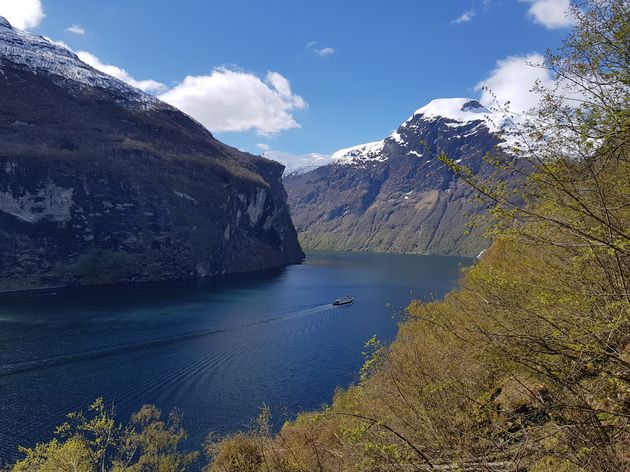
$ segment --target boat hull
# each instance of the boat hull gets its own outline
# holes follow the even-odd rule
[[[353,303],[353,300],[348,300],[350,301],[336,301],[331,304],[334,306],[339,306],[348,305]]]

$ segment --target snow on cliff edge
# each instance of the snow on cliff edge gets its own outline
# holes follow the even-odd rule
[[[75,54],[62,44],[53,41],[47,38],[14,28],[4,17],[0,16],[0,74],[2,74],[3,61],[9,61],[24,66],[35,74],[47,74],[69,88],[86,86],[100,88],[114,91],[127,104],[144,108],[152,107],[160,103],[158,99],[115,78],[101,72],[81,61]]]

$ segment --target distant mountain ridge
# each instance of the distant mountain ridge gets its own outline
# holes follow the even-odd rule
[[[303,256],[286,204],[286,194],[281,181],[283,165],[236,150],[216,140],[202,125],[173,107],[83,63],[73,52],[43,37],[17,30],[0,16],[0,234],[0,291],[78,285],[190,278],[270,268],[300,261]]]
[[[468,217],[485,211],[487,206],[473,198],[473,191],[446,166],[434,158],[441,152],[480,175],[488,175],[494,169],[482,159],[489,151],[507,154],[513,139],[510,123],[502,116],[487,109],[473,98],[436,99],[418,110],[393,133],[385,139],[340,150],[333,154],[329,164],[304,172],[293,172],[284,177],[293,219],[303,246],[310,249],[350,250],[475,256],[489,245],[479,229],[467,230]]]

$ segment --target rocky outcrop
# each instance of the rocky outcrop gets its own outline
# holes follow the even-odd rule
[[[502,153],[501,120],[472,99],[448,99],[435,101],[419,110],[394,133],[385,140],[342,150],[334,154],[330,164],[305,172],[293,172],[284,178],[292,214],[302,245],[310,249],[345,250],[475,256],[490,245],[480,228],[468,227],[473,217],[488,210],[488,204],[475,198],[473,190],[435,157],[442,153],[482,177],[488,176],[496,169],[483,160],[487,152]]]
[[[0,30],[0,244],[0,291],[78,285],[191,278],[270,268],[300,261],[304,257],[286,205],[287,196],[281,180],[283,165],[236,150],[217,141],[205,128],[179,111],[83,64],[72,53],[41,38],[14,30],[2,23]],[[82,71],[78,80],[71,74]]]

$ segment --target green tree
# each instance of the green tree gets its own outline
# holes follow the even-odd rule
[[[254,470],[284,470],[282,464],[292,464],[300,470],[428,470],[452,465],[454,469],[506,468],[541,471],[603,471],[630,470],[630,171],[628,149],[630,134],[630,6],[626,0],[585,0],[572,5],[576,24],[557,53],[547,52],[545,64],[555,80],[552,86],[536,85],[542,102],[528,121],[515,123],[520,143],[509,157],[499,151],[487,157],[497,168],[495,177],[485,181],[443,156],[439,156],[495,206],[487,228],[494,240],[493,247],[465,274],[460,287],[439,303],[413,303],[395,342],[367,359],[360,384],[336,394],[332,407],[320,413],[306,413],[284,426],[280,434],[256,453],[268,462],[258,462]],[[506,173],[522,176],[522,188],[512,188],[499,177]]]
[[[166,421],[162,420],[162,413],[154,406],[146,405],[133,415],[128,425],[124,426],[115,421],[113,409],[108,409],[105,405],[103,399],[99,398],[89,408],[87,413],[75,412],[68,414],[68,421],[57,428],[54,439],[47,443],[42,443],[33,448],[22,448],[25,458],[17,462],[11,469],[16,472],[38,472],[57,471],[80,472],[122,472],[159,471],[169,472],[186,471],[198,458],[198,452],[181,452],[177,449],[181,441],[186,438],[186,433],[181,426],[181,415],[173,411]]]

